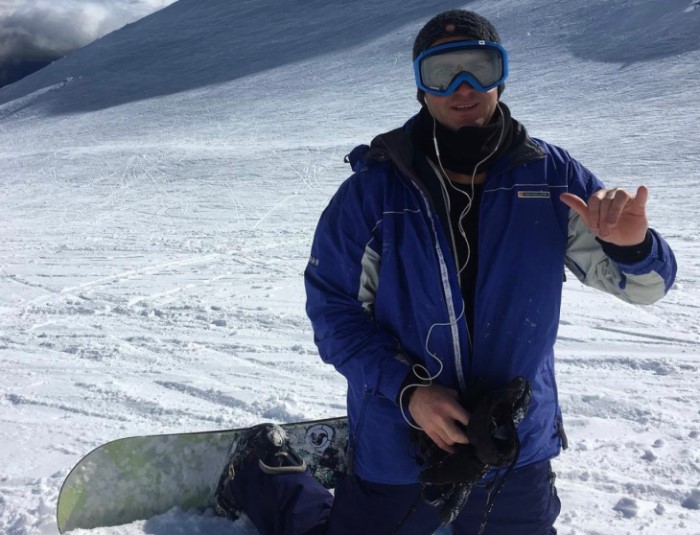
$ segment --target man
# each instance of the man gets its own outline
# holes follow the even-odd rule
[[[263,533],[386,534],[430,534],[447,518],[455,534],[547,535],[555,532],[553,525],[560,509],[549,460],[566,444],[554,375],[554,354],[565,264],[582,282],[633,303],[651,303],[662,297],[674,282],[676,263],[668,244],[648,226],[645,211],[647,190],[643,185],[633,194],[621,189],[605,189],[597,178],[562,149],[531,138],[500,99],[508,73],[508,56],[492,23],[472,12],[454,9],[432,18],[417,35],[412,53],[421,111],[402,127],[375,138],[371,146],[359,146],[347,157],[355,173],[343,183],[320,218],[306,274],[307,308],[321,357],[346,377],[352,470],[337,487],[334,501],[301,475],[266,476],[239,464],[239,476],[233,478],[233,503],[251,517]],[[497,477],[480,455],[474,439],[481,399],[493,401],[503,388],[510,393],[514,414],[518,397],[524,417],[509,421],[519,425],[510,450],[507,477]],[[434,485],[438,495],[427,498],[433,472],[426,469],[434,458],[451,485]],[[275,492],[274,503],[263,505],[242,487],[245,478],[257,492]],[[521,380],[521,387],[513,398],[513,380]],[[273,523],[269,519],[276,507],[279,513]],[[498,429],[488,431],[496,442]],[[455,488],[468,490],[457,497]]]

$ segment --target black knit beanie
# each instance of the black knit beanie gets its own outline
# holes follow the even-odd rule
[[[439,39],[458,36],[470,40],[482,40],[500,43],[500,38],[494,25],[485,18],[471,11],[463,10],[451,10],[438,14],[425,24],[416,37],[413,48],[413,60]],[[423,105],[423,90],[418,90],[418,100]],[[502,83],[498,88],[498,94],[501,95],[505,87]]]

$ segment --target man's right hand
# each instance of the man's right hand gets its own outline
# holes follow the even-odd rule
[[[449,453],[453,453],[455,443],[468,444],[469,440],[464,430],[457,425],[461,423],[465,428],[469,422],[470,415],[459,402],[459,395],[457,391],[437,384],[432,384],[427,386],[419,386],[415,388],[410,398],[408,409],[415,423],[420,426],[436,445]]]

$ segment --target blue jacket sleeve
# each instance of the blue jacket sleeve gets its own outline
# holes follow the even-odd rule
[[[320,218],[313,242],[311,256],[305,272],[305,283],[307,298],[306,310],[313,326],[315,342],[322,360],[335,366],[354,388],[378,394],[396,403],[401,385],[410,370],[408,362],[401,353],[397,338],[377,323],[372,316],[381,265],[381,233],[383,213],[383,196],[381,192],[381,179],[363,174],[353,175],[342,185]]]

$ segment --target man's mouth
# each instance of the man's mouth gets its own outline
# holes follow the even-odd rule
[[[463,105],[453,106],[453,108],[459,111],[466,111],[471,110],[477,107],[478,104],[472,104],[470,105]]]

